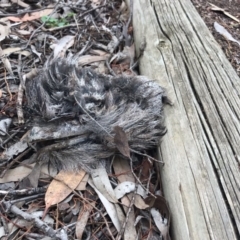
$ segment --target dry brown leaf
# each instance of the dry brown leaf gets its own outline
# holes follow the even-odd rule
[[[45,198],[46,207],[45,212],[46,213],[49,207],[58,203],[65,199],[78,185],[84,177],[86,173],[84,170],[79,170],[79,172],[70,172],[62,171],[57,175],[56,176],[49,186],[46,193]]]
[[[130,158],[130,150],[128,142],[128,139],[126,134],[122,127],[118,126],[115,126],[114,129],[115,132],[114,141],[116,145],[116,146],[120,153],[121,153],[125,156],[129,158]]]
[[[86,188],[86,187],[89,176],[89,174],[86,174],[82,180],[76,188],[76,190],[82,191],[87,189]]]
[[[12,16],[6,17],[10,20],[14,22],[21,22],[30,21],[41,18],[41,17],[46,16],[52,13],[53,11],[53,9],[45,9],[37,12],[27,13],[22,17],[16,17]]]
[[[142,164],[142,170],[140,180],[145,181],[147,181],[148,180],[150,175],[150,171],[153,167],[152,161],[151,163],[147,158],[144,158]]]

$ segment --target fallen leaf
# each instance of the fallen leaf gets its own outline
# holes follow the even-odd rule
[[[50,46],[54,49],[54,57],[55,59],[59,57],[64,57],[65,54],[68,49],[72,46],[73,46],[74,42],[74,40],[75,36],[68,35],[63,37],[58,41],[58,42]]]
[[[106,199],[111,202],[116,203],[118,202],[117,197],[116,199],[115,194],[108,177],[108,175],[105,168],[98,168],[93,170],[91,176],[95,186],[101,193],[102,194],[103,194]]]
[[[156,198],[150,196],[145,199],[145,201],[151,208],[150,212],[153,218],[156,225],[161,233],[162,233],[163,239],[170,240],[169,232],[170,222],[170,213],[169,209],[168,204],[165,198],[161,196],[156,195]]]
[[[37,188],[39,181],[39,179],[41,171],[41,164],[38,162],[37,162],[31,172],[25,179],[29,181],[26,181],[29,183],[28,187],[32,187]]]
[[[144,181],[148,181],[150,174],[150,170],[151,170],[153,166],[152,162],[151,162],[146,158],[144,158],[142,162],[142,170],[140,180]]]
[[[9,48],[3,49],[3,51],[2,51],[4,55],[11,55],[9,54],[14,53],[21,50],[21,48],[19,47],[11,47]]]
[[[134,223],[134,226],[136,226],[141,219],[145,217],[142,217],[144,216],[138,215]]]
[[[170,213],[169,209],[168,204],[165,198],[161,196],[156,195],[156,197],[155,198],[151,196],[150,196],[145,199],[145,203],[146,203],[152,208],[154,208],[158,210],[161,214],[167,218],[168,224],[170,221]]]
[[[160,213],[157,209],[153,208],[152,209],[151,207],[150,212],[157,227],[161,233],[162,237],[162,239],[166,240],[170,239],[169,236],[169,225],[165,217],[161,214]]]
[[[87,55],[81,56],[77,59],[79,65],[82,66],[87,65],[91,63],[102,61],[103,61],[107,60],[110,55],[108,54],[100,56],[91,55]]]
[[[30,31],[26,30],[16,30],[19,34],[24,35],[29,35],[32,33]]]
[[[106,52],[102,50],[96,49],[92,49],[89,51],[91,55],[92,54],[99,56],[107,56],[105,55],[109,56],[110,55]]]
[[[7,37],[9,35],[10,31],[10,23],[7,21],[0,21],[0,41],[4,40],[6,36]]]
[[[10,20],[14,22],[21,22],[30,21],[41,18],[41,17],[46,16],[47,16],[53,12],[53,8],[51,9],[46,9],[36,12],[27,13],[22,17],[16,17],[12,16],[6,17]]]
[[[230,41],[235,42],[240,45],[240,42],[233,38],[231,34],[222,26],[216,22],[214,22],[214,26],[215,30],[226,38],[226,39]]]
[[[7,171],[2,179],[1,177],[0,179],[0,183],[13,182],[20,181],[31,173],[32,169],[33,168],[35,164],[32,164],[28,166],[30,167],[24,166],[16,167],[16,168],[8,170]]]
[[[28,57],[31,53],[28,51],[21,51],[21,48],[19,47],[14,47],[16,48],[12,47],[11,47],[9,48],[3,49],[3,51],[2,51],[4,55],[9,55],[13,53],[20,53],[26,56],[26,53]]]
[[[22,152],[26,150],[28,147],[27,143],[20,141],[12,145],[3,152],[2,153],[0,157],[0,161],[2,159],[6,159],[8,160],[12,158],[16,155],[17,155]]]
[[[127,66],[128,70],[133,64],[135,56],[135,45],[133,44],[130,46],[125,46],[122,52],[119,52],[117,53],[111,58],[110,63],[113,62],[116,64],[119,63],[125,64]]]
[[[77,239],[82,239],[82,236],[87,224],[88,219],[92,210],[95,206],[95,202],[90,203],[86,203],[84,207],[83,207],[79,213],[77,223],[76,221],[76,226],[75,231]]]
[[[131,169],[129,163],[126,159],[118,157],[116,157],[113,163],[113,165],[114,171],[120,183],[122,182],[129,181],[135,183],[135,179],[131,171]],[[149,205],[145,203],[141,196],[137,194],[135,196],[135,200],[134,205],[139,209],[145,209],[149,207]],[[133,193],[129,193],[127,196],[127,197],[130,201],[132,199]],[[125,205],[123,202],[123,198],[121,202]]]
[[[116,146],[120,153],[121,153],[125,156],[129,158],[130,158],[130,150],[128,142],[128,139],[126,134],[122,127],[118,126],[115,126],[114,129],[115,132],[114,141],[116,145]]]
[[[107,212],[112,221],[112,222],[117,230],[118,230],[118,233],[121,229],[121,224],[119,220],[117,212],[114,204],[107,200],[107,198],[99,191],[98,190],[94,184],[93,180],[90,177],[88,181],[89,184],[95,191],[99,197]]]
[[[39,58],[41,61],[41,57],[42,53],[38,52],[33,44],[32,46],[31,44],[31,48],[32,52],[36,54]]]
[[[30,6],[22,1],[20,0],[11,0],[12,3],[15,3],[24,8],[29,8]]]
[[[3,118],[1,119],[0,120],[0,135],[5,136],[8,132],[8,130],[12,122],[12,119],[10,118]],[[2,95],[2,90],[0,90],[0,98]]]
[[[77,190],[81,191],[86,190],[86,186],[88,181],[89,175],[90,174],[86,174],[79,184],[76,188],[76,190]]]
[[[127,181],[126,181],[124,182],[123,182],[117,185],[117,186],[114,190],[116,198],[119,199],[121,198],[126,194],[134,191],[136,186],[135,183]]]
[[[58,173],[49,186],[46,193],[45,198],[46,207],[44,213],[46,213],[50,206],[54,205],[64,200],[78,185],[85,175],[87,173],[83,170],[79,170],[78,172],[70,172],[62,171]]]

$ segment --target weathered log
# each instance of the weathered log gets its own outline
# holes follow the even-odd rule
[[[168,132],[164,137],[160,145],[161,158],[164,160],[165,164],[161,171],[165,197],[169,203],[172,216],[172,233],[173,239],[205,239],[228,240],[240,239],[240,177],[239,171],[240,153],[240,80],[236,73],[193,6],[190,0],[139,0],[134,2],[133,13],[133,24],[136,49],[140,47],[141,41],[146,38],[147,45],[140,63],[140,70],[142,74],[159,81],[159,84],[167,89],[169,98],[174,102],[174,106],[165,108],[166,122]]]

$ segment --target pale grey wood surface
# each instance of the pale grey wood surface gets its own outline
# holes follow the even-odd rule
[[[172,215],[172,222],[173,238],[178,240],[197,239],[227,239],[231,240],[239,238],[240,232],[240,176],[239,172],[240,152],[240,80],[201,18],[189,0],[139,0],[134,2],[133,17],[134,35],[137,49],[145,36],[148,45],[140,62],[140,73],[156,80],[168,90],[168,95],[174,103],[173,107],[167,106],[165,109],[167,132],[162,141],[160,147],[161,154],[165,164],[161,171],[165,197],[169,202]]]

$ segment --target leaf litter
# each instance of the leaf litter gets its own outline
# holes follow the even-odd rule
[[[1,91],[0,108],[1,145],[2,151],[0,158],[1,176],[0,183],[1,205],[1,215],[0,236],[9,239],[19,238],[30,239],[68,239],[169,239],[170,215],[166,200],[157,193],[162,192],[158,166],[161,162],[153,158],[158,140],[165,132],[161,118],[158,123],[155,118],[149,120],[150,115],[162,116],[162,112],[158,113],[148,112],[148,104],[156,106],[158,102],[154,103],[158,95],[160,100],[157,110],[162,110],[162,103],[166,97],[161,88],[152,80],[138,75],[137,63],[145,48],[139,49],[140,53],[137,57],[133,40],[132,13],[132,0],[129,9],[125,1],[120,0],[108,1],[97,0],[65,1],[30,1],[26,2],[6,0],[0,19],[1,33],[1,53],[0,80]],[[46,89],[49,95],[44,92],[44,79],[50,78],[57,79],[56,85],[61,85],[64,80],[69,85],[75,78],[80,79],[72,84],[81,84],[81,77],[90,79],[88,84],[97,89],[92,77],[107,83],[104,89],[110,88],[107,98],[105,91],[103,99],[93,91],[95,104],[87,98],[81,98],[76,93],[78,88],[70,86],[62,90],[51,85]],[[92,163],[85,160],[94,156]],[[46,100],[53,96],[51,104]],[[108,106],[103,108],[102,104],[107,102]],[[56,104],[56,99],[61,100],[60,104]],[[29,93],[34,87],[38,90]],[[150,126],[143,126],[144,121]],[[133,94],[134,86],[137,94]],[[41,161],[45,157],[49,161]],[[85,151],[80,151],[81,146]]]

